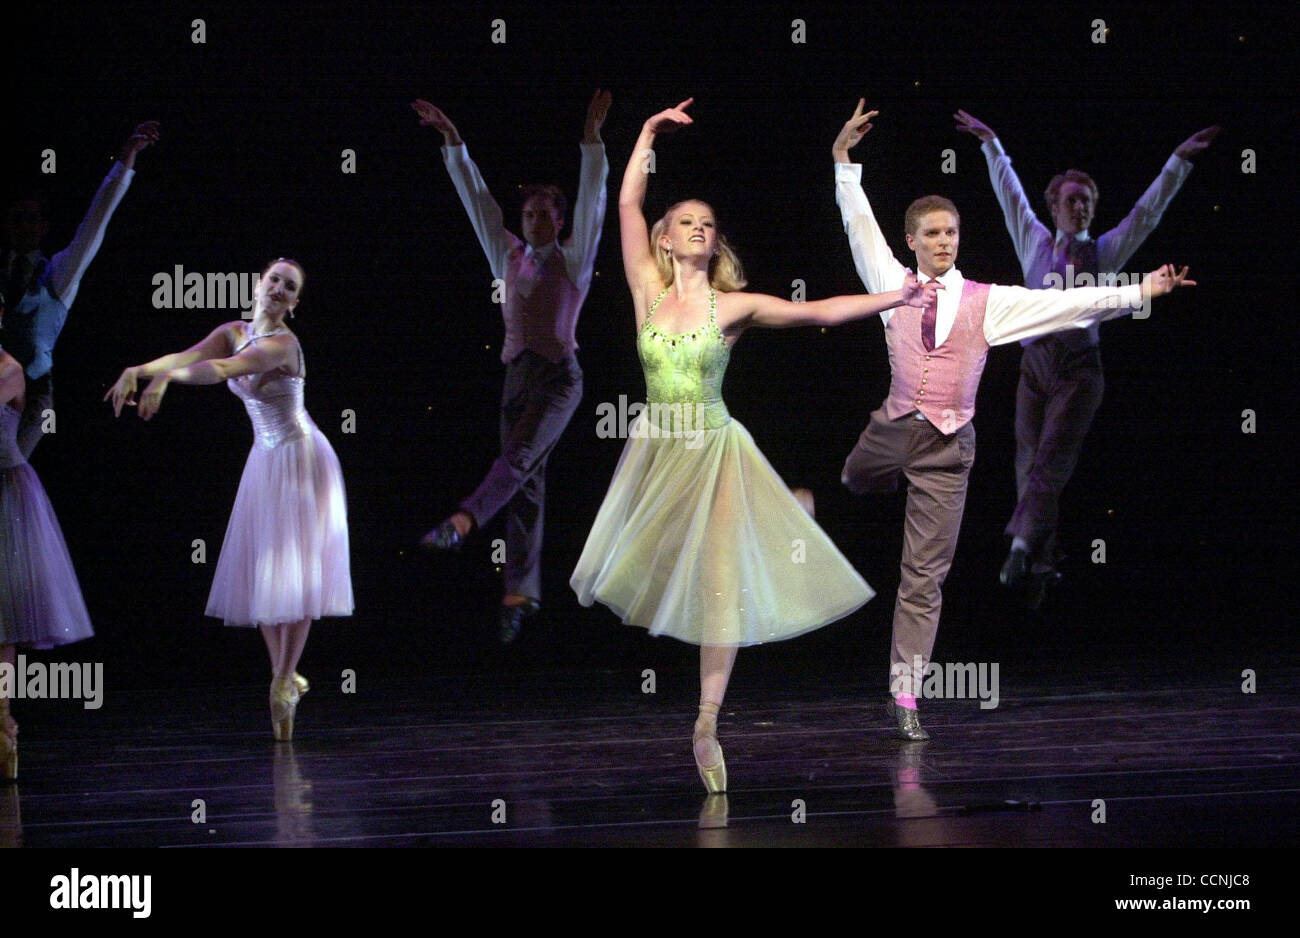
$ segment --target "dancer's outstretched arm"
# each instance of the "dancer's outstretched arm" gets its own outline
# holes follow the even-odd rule
[[[908,271],[902,289],[879,294],[843,296],[808,302],[794,302],[769,295],[737,292],[723,294],[718,297],[719,311],[718,318],[719,328],[726,332],[751,326],[782,328],[810,325],[832,326],[878,314],[903,305],[921,307],[937,305],[937,290],[943,287],[936,281],[923,285]]]
[[[686,112],[694,98],[688,99],[651,117],[646,121],[634,146],[625,171],[619,195],[620,234],[625,275],[633,297],[638,331],[643,325],[650,302],[663,285],[649,244],[649,230],[643,210],[649,175],[653,170],[656,157],[653,147],[657,136],[691,124],[693,120]]]
[[[1164,295],[1181,286],[1194,286],[1197,282],[1187,278],[1188,268],[1177,269],[1170,263],[1143,276],[1141,283],[1118,287],[1080,287],[1067,290],[1031,289],[1015,286],[992,285],[989,290],[984,322],[985,339],[991,345],[1005,344],[1048,334],[1073,325],[1106,320],[1133,313],[1143,307],[1151,299]]]
[[[168,384],[172,382],[187,384],[213,384],[250,374],[260,374],[283,366],[293,361],[296,354],[296,341],[288,334],[266,336],[263,341],[248,344],[237,354],[231,355],[234,334],[242,328],[239,320],[221,325],[199,343],[185,351],[161,357],[143,365],[126,368],[104,399],[111,402],[117,417],[124,406],[136,406],[134,396],[138,380],[145,378],[153,379],[138,401],[138,414],[147,420],[157,412]]]
[[[136,155],[159,139],[159,125],[157,121],[146,121],[135,128],[132,135],[124,142],[118,158],[97,191],[87,212],[69,245],[50,258],[50,287],[66,308],[70,308],[77,295],[81,278],[98,251],[113,213],[123,197],[133,177]]]
[[[145,364],[126,368],[104,397],[104,401],[111,401],[116,416],[120,416],[123,406],[136,406],[136,395],[138,382],[143,379],[151,379],[171,369],[189,366],[200,362],[229,356],[234,348],[236,331],[243,328],[240,321],[232,321],[220,325],[201,341],[184,351],[163,356]]]
[[[439,108],[424,100],[418,99],[410,105],[419,116],[421,126],[431,126],[440,131],[444,139],[443,156],[449,174],[487,258],[494,277],[504,280],[509,252],[522,244],[522,240],[504,228],[502,210],[488,189],[476,165],[470,158],[462,138],[452,121]]]

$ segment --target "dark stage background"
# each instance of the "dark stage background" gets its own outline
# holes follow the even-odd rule
[[[1290,25],[1263,14],[1101,4],[1088,8],[793,3],[766,5],[354,5],[53,4],[10,37],[11,83],[22,105],[9,111],[7,158],[15,185],[38,181],[51,197],[50,254],[66,244],[117,147],[138,121],[161,120],[162,142],[140,155],[135,178],[84,281],[56,353],[58,425],[33,459],[63,523],[98,636],[59,655],[107,663],[107,684],[214,685],[261,680],[265,652],[252,632],[225,630],[201,614],[251,433],[241,405],[225,388],[172,387],[157,420],[114,419],[100,399],[122,368],[192,344],[229,313],[152,307],[154,273],[253,271],[278,254],[300,258],[309,276],[294,327],[307,351],[309,411],[337,448],[348,486],[357,615],[316,627],[302,669],[320,680],[352,667],[360,678],[594,668],[626,671],[631,689],[648,666],[689,700],[696,682],[695,650],[623,628],[605,608],[581,609],[566,584],[623,445],[595,437],[597,405],[644,395],[613,207],[623,166],[643,119],[693,94],[695,126],[661,142],[647,212],[689,195],[712,201],[759,291],[788,295],[797,277],[813,297],[861,291],[834,201],[830,144],[860,95],[883,114],[854,155],[896,253],[907,260],[901,216],[910,199],[933,190],[952,196],[964,217],[959,266],[969,278],[1017,284],[1020,273],[976,140],[953,130],[952,111],[965,107],[998,131],[1035,202],[1053,173],[1071,165],[1090,170],[1101,187],[1095,234],[1121,220],[1178,143],[1207,124],[1224,127],[1129,270],[1186,262],[1201,285],[1157,302],[1150,320],[1112,322],[1103,329],[1108,391],[1063,508],[1067,579],[1047,614],[1031,618],[996,589],[1014,491],[1012,419],[1019,347],[992,350],[978,400],[978,449],[961,542],[947,589],[936,660],[1020,662],[1040,673],[1061,658],[1206,660],[1229,681],[1291,649],[1295,607],[1287,559],[1294,545],[1295,312],[1286,295],[1296,198],[1293,91],[1280,80],[1294,54]],[[411,544],[475,485],[495,455],[502,327],[487,265],[440,161],[438,132],[420,127],[407,102],[424,96],[448,111],[514,227],[517,182],[557,181],[574,197],[585,105],[595,87],[612,88],[614,104],[603,134],[611,161],[610,202],[596,279],[578,329],[587,396],[550,463],[544,612],[507,656],[492,651],[487,630],[500,589],[487,535],[453,558],[412,557]],[[882,327],[872,320],[829,331],[749,332],[734,350],[725,396],[783,477],[816,490],[819,520],[880,595],[861,612],[806,639],[741,655],[735,685],[752,689],[780,676],[859,675],[865,691],[883,688],[901,539],[902,498],[853,499],[837,482],[843,459],[889,384]],[[56,150],[58,174],[37,179],[43,149]],[[1090,41],[1096,17],[1112,28],[1105,45]],[[207,565],[190,562],[194,538],[207,541]],[[1107,564],[1090,563],[1093,539],[1106,540]],[[791,43],[792,20],[805,20],[807,43]],[[345,147],[356,151],[356,174],[340,172]],[[506,43],[490,42],[495,17],[506,20]],[[206,44],[190,41],[196,17],[206,20]],[[1243,149],[1256,152],[1257,173],[1242,173]],[[1242,433],[1244,409],[1257,413],[1258,432]],[[356,412],[356,433],[342,433],[343,411]],[[940,172],[951,146],[958,172]]]

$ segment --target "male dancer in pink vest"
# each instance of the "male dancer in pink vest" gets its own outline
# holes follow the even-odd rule
[[[927,740],[916,705],[937,633],[941,604],[941,587],[952,562],[964,507],[968,476],[975,457],[974,406],[989,347],[1133,312],[1150,299],[1189,281],[1169,265],[1147,276],[1143,283],[1119,288],[1092,287],[1066,291],[983,284],[965,279],[956,267],[960,220],[954,204],[940,196],[925,196],[911,203],[904,218],[907,246],[914,252],[920,280],[940,283],[938,309],[897,308],[882,315],[891,369],[891,389],[845,462],[841,480],[854,494],[894,491],[902,475],[909,481],[900,584],[894,612],[888,709],[903,740]],[[862,99],[835,141],[837,200],[858,273],[870,293],[898,289],[907,271],[887,245],[861,186],[861,165],[850,163],[848,153],[870,129],[876,111],[864,112]]]
[[[561,244],[557,239],[564,225],[566,204],[562,191],[554,186],[526,187],[522,212],[522,240],[504,227],[502,211],[488,190],[453,123],[434,105],[419,99],[412,106],[424,124],[443,132],[445,163],[495,277],[504,287],[503,315],[506,332],[501,358],[507,369],[501,408],[501,453],[479,486],[450,517],[423,537],[422,544],[433,549],[460,549],[467,535],[507,508],[504,595],[499,615],[499,639],[504,645],[516,640],[524,618],[540,609],[540,566],[543,528],[546,461],[582,399],[582,373],[575,356],[577,318],[590,287],[605,213],[608,166],[600,131],[611,103],[611,94],[597,90],[589,105],[583,138],[580,184],[571,238]]]
[[[1099,346],[1099,323],[1095,321],[1083,328],[1077,326],[1022,341],[1022,354],[1015,415],[1017,505],[1005,531],[1013,540],[999,578],[1008,588],[1024,589],[1027,605],[1036,611],[1042,604],[1047,586],[1058,580],[1056,534],[1060,497],[1076,466],[1082,446],[1102,398],[1104,383]],[[1044,194],[1055,226],[1055,236],[1039,221],[999,139],[987,125],[961,109],[954,114],[958,128],[978,138],[1028,287],[1067,289],[1077,285],[1100,285],[1104,276],[1117,274],[1156,226],[1192,168],[1191,159],[1211,144],[1220,128],[1206,127],[1180,144],[1128,215],[1114,228],[1094,240],[1089,233],[1099,188],[1088,174],[1074,168],[1054,176]]]

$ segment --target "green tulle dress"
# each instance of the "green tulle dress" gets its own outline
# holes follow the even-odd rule
[[[756,446],[749,432],[729,415],[720,394],[730,349],[716,321],[716,297],[711,291],[708,323],[691,332],[671,335],[658,330],[652,318],[666,290],[653,303],[637,341],[647,385],[647,404],[628,429],[628,439],[570,583],[583,606],[599,600],[619,615],[624,622],[695,644],[744,646],[791,638],[841,619],[869,601],[875,593],[804,510]]]

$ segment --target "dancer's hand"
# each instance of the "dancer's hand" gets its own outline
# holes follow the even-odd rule
[[[445,145],[452,146],[464,143],[452,121],[437,107],[422,99],[417,99],[410,105],[420,118],[420,126],[433,126],[443,134]]]
[[[915,274],[909,270],[900,291],[902,295],[903,305],[925,309],[937,308],[937,291],[945,286],[936,280],[932,280],[923,285],[919,281]]]
[[[612,94],[607,90],[603,91],[597,88],[589,104],[584,129],[583,143],[601,143],[600,131],[605,121],[612,102]]]
[[[106,394],[103,400],[110,401],[114,411],[115,417],[119,417],[124,406],[136,406],[135,396],[137,389],[139,367],[133,366],[125,369],[117,381]]]
[[[982,142],[986,142],[996,138],[996,133],[988,126],[966,111],[960,109],[953,114],[957,122],[956,129],[976,136]]]
[[[119,160],[128,168],[133,168],[136,154],[158,141],[160,137],[158,121],[147,121],[137,126],[130,137],[129,136],[122,146],[119,155]]]
[[[848,150],[857,145],[872,128],[871,119],[879,114],[879,110],[874,110],[864,113],[863,109],[866,99],[860,98],[852,116],[844,125],[833,144],[832,151],[836,162],[849,163]]]
[[[1186,265],[1180,270],[1176,270],[1173,264],[1166,264],[1156,270],[1144,275],[1142,283],[1142,293],[1145,299],[1165,295],[1180,286],[1195,286],[1197,281],[1186,279],[1189,269]]]
[[[1214,141],[1221,129],[1218,125],[1212,125],[1194,134],[1176,148],[1175,153],[1179,157],[1190,161],[1192,157],[1203,151]]]
[[[673,108],[666,109],[648,119],[644,126],[652,133],[668,133],[689,125],[693,123],[693,119],[686,113],[686,109],[693,103],[693,96],[681,102]]]
[[[153,378],[140,397],[137,411],[139,416],[146,421],[152,418],[160,409],[162,398],[170,381],[168,374],[164,373]]]

